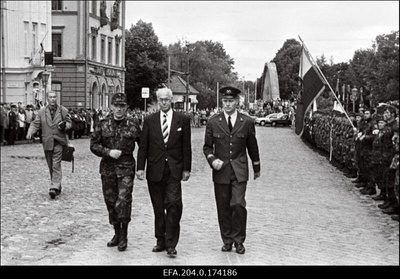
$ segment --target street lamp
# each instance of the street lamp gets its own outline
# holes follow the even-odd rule
[[[47,96],[47,85],[49,78],[50,74],[51,73],[47,72],[47,68],[43,73],[42,71],[42,81],[44,88],[44,92],[45,102],[46,104]]]

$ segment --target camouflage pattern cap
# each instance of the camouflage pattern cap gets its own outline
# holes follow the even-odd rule
[[[111,104],[114,105],[125,105],[127,104],[126,95],[123,93],[117,93],[112,96]]]

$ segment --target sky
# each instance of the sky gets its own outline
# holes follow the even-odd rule
[[[332,58],[334,63],[347,62],[352,58],[356,50],[371,48],[376,36],[386,34],[399,30],[399,1],[126,1],[126,14],[125,27],[128,29],[140,20],[152,24],[153,28],[161,43],[166,46],[181,40],[191,42],[203,40],[210,40],[222,43],[227,53],[235,62],[234,69],[242,79],[254,81],[262,75],[265,63],[270,62],[287,39],[295,39],[300,42],[299,35],[314,58],[324,56],[328,61]]]

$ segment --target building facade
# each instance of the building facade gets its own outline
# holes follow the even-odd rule
[[[125,2],[120,0],[113,1],[52,1],[52,47],[54,58],[54,70],[52,74],[52,80],[51,89],[59,94],[61,103],[68,108],[86,108],[105,109],[110,106],[111,96],[115,93],[124,92],[125,76],[125,42]]]
[[[43,79],[43,73],[47,70],[51,74],[52,66],[45,67],[45,51],[50,52],[52,48],[52,40],[51,1],[1,1],[1,73],[1,103],[16,103],[20,102],[24,105],[31,104],[36,104],[40,101],[45,102],[45,85],[50,90],[51,75],[46,85]]]

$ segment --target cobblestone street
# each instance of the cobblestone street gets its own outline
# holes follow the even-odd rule
[[[113,234],[112,226],[108,224],[107,210],[103,200],[99,170],[99,159],[89,151],[89,139],[72,140],[75,147],[75,172],[71,173],[71,163],[63,162],[63,193],[52,201],[48,194],[49,175],[41,144],[37,143],[1,147],[1,265],[214,265],[399,265],[399,223],[381,212],[376,201],[367,196],[361,195],[348,178],[330,164],[327,159],[311,149],[289,128],[256,127],[261,157],[261,178],[255,181],[251,179],[248,184],[246,197],[248,214],[246,248],[246,253],[242,255],[221,252],[222,242],[220,237],[210,168],[202,152],[204,127],[192,129],[193,168],[189,182],[182,182],[183,196],[183,214],[181,224],[181,236],[177,248],[178,254],[174,259],[163,253],[153,253],[151,248],[155,245],[153,213],[146,181],[135,180],[133,199],[132,218],[128,233],[128,249],[124,252],[105,246]]]

